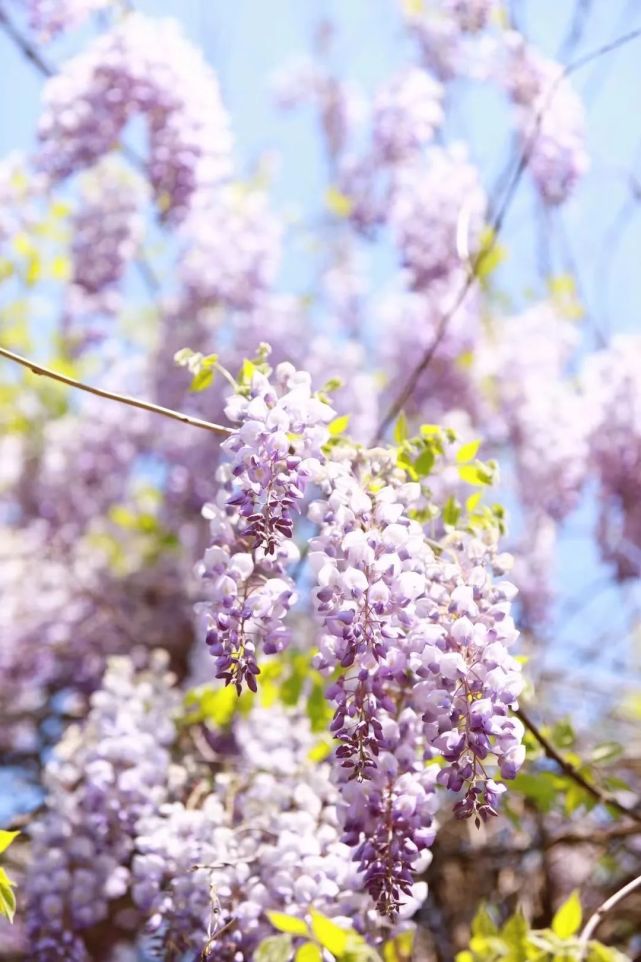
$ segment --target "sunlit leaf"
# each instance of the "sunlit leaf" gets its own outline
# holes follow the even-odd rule
[[[461,514],[461,507],[458,501],[452,496],[450,496],[444,506],[443,511],[443,522],[447,525],[452,526],[456,526]]]
[[[323,947],[327,949],[336,957],[340,957],[346,950],[348,946],[350,933],[316,910],[312,909],[310,913],[313,934]]]
[[[435,456],[431,447],[426,447],[424,451],[417,458],[414,463],[414,468],[417,474],[421,477],[429,476],[435,464]]]
[[[346,218],[350,216],[353,210],[353,202],[350,197],[345,194],[335,187],[331,186],[326,191],[325,199],[326,205],[332,214],[340,218]]]
[[[471,929],[472,935],[497,935],[498,929],[488,912],[485,906],[481,905],[472,923]]]
[[[16,900],[13,888],[13,883],[6,874],[5,870],[0,867],[0,916],[4,916],[13,922],[16,908]]]
[[[460,464],[464,464],[473,460],[477,455],[480,445],[480,440],[474,440],[461,446],[456,455],[456,461]]]
[[[298,948],[295,957],[295,962],[323,962],[321,950],[317,944],[312,942],[308,942]]]
[[[190,392],[197,393],[206,389],[213,383],[215,375],[214,371],[210,368],[203,368],[196,373],[193,378],[189,388]]]
[[[269,937],[262,941],[255,951],[253,957],[253,962],[290,962],[293,949],[291,935],[282,935]]]
[[[569,938],[577,933],[581,925],[582,919],[582,909],[580,899],[576,889],[561,906],[555,914],[552,921],[552,931],[561,938]]]
[[[305,921],[294,916],[274,911],[267,911],[266,914],[273,927],[282,932],[294,935],[308,936],[310,934],[308,926]]]
[[[349,424],[350,419],[350,415],[343,415],[335,418],[329,423],[328,428],[330,435],[335,436],[343,434],[346,430]]]
[[[20,831],[12,831],[0,830],[0,854],[7,850],[16,838],[20,835]]]
[[[407,419],[404,412],[400,412],[396,421],[394,428],[393,437],[396,444],[401,444],[408,438],[408,428]]]
[[[383,947],[383,958],[384,962],[411,962],[414,942],[414,931],[409,930],[399,934],[385,943]]]

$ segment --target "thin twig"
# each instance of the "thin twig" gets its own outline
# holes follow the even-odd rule
[[[592,11],[593,4],[593,0],[577,0],[571,24],[566,36],[559,51],[558,59],[563,60],[573,52],[579,44],[582,38]]]
[[[24,57],[30,61],[44,76],[50,77],[54,75],[56,71],[54,67],[47,62],[42,56],[36,46],[30,43],[20,32],[9,18],[1,5],[0,7],[0,25],[7,35],[20,50]]]
[[[608,913],[631,893],[641,887],[641,876],[638,877],[629,882],[607,899],[602,904],[590,918],[586,924],[582,932],[579,940],[580,946],[579,958],[578,962],[582,962],[587,950],[589,942],[601,922]]]
[[[516,715],[531,733],[544,750],[546,756],[557,764],[562,771],[596,801],[616,810],[621,815],[629,818],[641,824],[641,813],[622,804],[613,796],[599,788],[591,782],[567,759],[562,755],[558,751],[523,709],[519,708],[515,711]]]
[[[513,860],[515,856],[523,856],[533,852],[547,851],[558,846],[575,846],[582,845],[594,847],[608,846],[612,843],[636,837],[641,833],[641,825],[616,823],[602,829],[570,832],[547,837],[539,844],[533,840],[522,845],[517,842],[511,845],[483,844],[461,847],[460,843],[442,850],[447,858],[458,859],[465,861],[478,861],[481,857],[499,860]]]
[[[490,224],[492,242],[495,244],[501,231],[518,186],[526,169],[533,148],[538,137],[544,116],[558,88],[564,79],[588,64],[636,39],[641,37],[641,28],[637,28],[582,56],[563,69],[548,90],[543,102],[536,114],[532,130],[521,152],[517,163],[509,179],[497,211]],[[452,307],[442,315],[433,339],[419,362],[411,372],[403,389],[392,403],[377,428],[376,436],[380,438],[408,401],[425,371],[431,362],[446,332],[448,325],[462,304],[476,277],[477,270],[481,261],[488,251],[482,249],[468,262],[466,278]]]
[[[9,17],[0,3],[0,27],[20,51],[23,56],[44,76],[48,78],[55,76],[58,72],[58,67],[50,63],[43,57],[37,46],[28,40],[15,25]],[[123,156],[139,169],[145,168],[144,162],[135,151],[125,144],[120,144],[120,150]]]
[[[106,399],[163,416],[183,423],[219,434],[229,434],[233,432],[231,428],[214,423],[146,401],[126,395],[120,394],[102,389],[82,382],[42,365],[0,346],[0,355],[26,368],[36,375],[43,376],[66,385],[100,397]]]
[[[570,832],[553,836],[546,841],[545,848],[552,848],[559,845],[564,846],[573,846],[582,845],[598,847],[629,838],[633,838],[641,833],[641,824],[625,825],[617,823],[600,830],[595,830],[583,832]]]

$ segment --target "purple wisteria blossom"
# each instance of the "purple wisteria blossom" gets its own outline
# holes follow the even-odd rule
[[[177,222],[211,195],[211,191],[231,172],[231,138],[227,116],[221,101],[216,75],[171,20],[152,20],[140,14],[128,14],[112,30],[100,36],[48,81],[44,93],[44,110],[40,120],[40,167],[57,180],[92,164],[115,147],[128,120],[139,113],[147,118],[149,127],[149,155],[145,166],[162,217]]]
[[[421,524],[409,516],[423,501],[419,484],[403,482],[381,452],[368,467],[379,466],[380,477],[368,488],[356,463],[351,472],[346,464],[328,469],[323,485],[328,496],[311,504],[310,517],[321,529],[312,541],[309,560],[315,575],[314,608],[322,629],[317,664],[321,670],[339,672],[326,693],[335,707],[331,730],[340,743],[335,753],[336,777],[343,790],[345,838],[362,867],[368,889],[382,914],[394,914],[411,891],[414,874],[433,835],[430,813],[437,807],[429,797],[438,782],[464,795],[455,808],[457,816],[484,819],[496,813],[496,802],[504,788],[487,772],[486,759],[491,755],[503,778],[512,778],[523,761],[522,726],[510,714],[521,688],[520,668],[508,651],[518,636],[509,610],[515,588],[493,578],[494,554],[492,546],[473,536],[462,535],[449,539],[437,556],[427,542]],[[425,761],[441,755],[446,763],[440,771],[424,768]]]
[[[310,376],[283,362],[275,370],[273,383],[259,370],[253,372],[247,393],[236,393],[227,401],[226,415],[240,426],[222,446],[230,461],[218,473],[222,490],[217,504],[207,506],[204,515],[210,519],[213,542],[198,570],[210,585],[210,599],[199,608],[208,646],[216,659],[217,676],[236,685],[239,692],[244,684],[256,691],[257,651],[269,654],[282,650],[290,637],[282,620],[295,601],[295,588],[286,571],[299,554],[292,540],[295,516],[300,512],[309,478],[318,472],[323,457],[322,448],[329,436],[327,425],[334,413],[329,405],[312,394]]]

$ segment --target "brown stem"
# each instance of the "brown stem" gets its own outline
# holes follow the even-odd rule
[[[19,49],[25,58],[31,62],[38,70],[42,74],[47,77],[53,76],[56,71],[42,56],[36,46],[30,43],[20,32],[6,14],[6,12],[0,5],[0,26],[8,36]]]
[[[568,760],[561,755],[550,741],[522,708],[515,710],[515,714],[543,748],[545,755],[556,763],[563,772],[595,800],[615,810],[621,815],[641,824],[641,813],[622,804],[613,796],[599,788],[591,782]]]
[[[0,355],[26,368],[36,375],[43,376],[99,397],[153,413],[196,427],[218,434],[229,434],[233,432],[231,428],[214,423],[146,401],[133,397],[112,392],[84,383],[33,361],[5,348],[0,347]]]
[[[50,78],[58,72],[57,66],[50,64],[42,55],[36,45],[32,43],[25,37],[8,16],[4,8],[0,4],[0,27],[16,46],[27,60],[45,77]],[[121,153],[137,167],[143,167],[144,165],[141,159],[132,149],[125,145],[120,145]]]
[[[588,64],[636,39],[641,37],[640,27],[584,55],[565,67],[550,87],[542,104],[535,117],[532,131],[523,147],[514,169],[509,179],[499,207],[490,224],[492,244],[497,240],[519,184],[525,171],[533,148],[537,140],[544,116],[558,88],[564,79]],[[482,249],[476,253],[467,266],[466,278],[452,307],[442,316],[433,339],[418,363],[411,372],[403,389],[393,401],[377,428],[376,437],[381,437],[412,395],[423,374],[431,362],[446,332],[448,325],[462,304],[475,279],[478,267],[487,251]]]
[[[579,962],[584,958],[587,950],[589,941],[603,919],[615,906],[629,895],[633,891],[641,887],[641,875],[630,881],[606,900],[602,904],[590,918],[582,931],[580,938],[580,947]]]

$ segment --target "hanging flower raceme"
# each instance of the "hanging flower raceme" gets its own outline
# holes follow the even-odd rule
[[[395,163],[405,161],[431,140],[443,121],[442,99],[443,95],[442,86],[427,72],[415,67],[407,69],[397,74],[378,90],[375,100],[372,125],[375,153],[383,163]]]
[[[641,355],[641,337],[631,334],[615,337],[610,346],[585,360],[581,374],[582,397],[587,411],[592,412],[589,441],[590,463],[599,481],[599,510],[598,539],[604,559],[614,563],[618,579],[638,578],[641,567],[641,512],[638,489],[641,466],[641,392],[639,388],[638,366]]]
[[[93,14],[113,5],[113,0],[26,0],[30,26],[43,40],[48,40],[67,30],[75,28],[84,22]]]
[[[72,219],[73,238],[72,247],[72,276],[67,299],[67,311],[73,315],[90,311],[103,311],[112,312],[119,307],[121,300],[117,288],[129,264],[137,256],[144,231],[143,210],[148,198],[148,190],[145,182],[140,176],[129,170],[115,157],[107,156],[83,177],[78,207]]]
[[[326,692],[335,709],[331,729],[339,744],[334,756],[337,782],[341,787],[344,840],[355,849],[369,891],[381,913],[394,915],[413,894],[414,875],[425,862],[425,851],[433,839],[436,783],[465,794],[455,807],[456,816],[484,819],[496,814],[496,803],[504,788],[488,772],[486,759],[491,755],[504,778],[513,777],[524,758],[522,725],[510,715],[521,687],[520,668],[508,651],[518,635],[509,611],[514,587],[493,579],[496,552],[493,539],[454,531],[430,545],[418,517],[428,506],[422,487],[396,468],[392,452],[377,449],[327,466],[322,485],[326,497],[311,504],[309,516],[321,529],[311,542],[310,563],[315,574],[314,604],[321,629],[317,667],[336,676]],[[424,764],[439,755],[445,761],[442,768]]]
[[[86,962],[117,940],[147,957],[176,961],[183,958],[251,962],[259,940],[270,934],[268,910],[286,911],[302,917],[312,908],[357,923],[373,942],[380,936],[356,869],[341,838],[336,816],[337,792],[328,762],[309,758],[318,741],[303,713],[278,706],[234,714],[227,729],[206,729],[212,745],[219,741],[216,770],[194,741],[180,737],[198,725],[180,710],[181,694],[158,651],[145,668],[136,670],[131,658],[113,658],[87,718],[66,732],[46,767],[45,811],[35,816],[31,830],[35,844],[25,883],[29,957],[38,962]]]
[[[229,419],[241,425],[222,446],[230,458],[235,491],[228,504],[237,508],[245,523],[241,535],[249,538],[254,549],[263,548],[268,555],[273,553],[280,542],[292,537],[294,516],[298,511],[309,477],[317,470],[323,457],[322,448],[329,438],[327,426],[334,416],[332,408],[312,393],[310,376],[305,372],[297,372],[290,363],[282,363],[276,368],[273,386],[266,376],[258,371],[253,372],[248,394],[236,394],[228,401],[225,412]]]
[[[271,286],[280,260],[280,224],[268,208],[263,194],[237,186],[218,191],[213,204],[195,210],[186,221],[182,234],[185,241],[185,249],[181,258],[180,273],[189,298],[192,312],[205,304],[220,304],[241,310],[254,307]]]
[[[295,587],[286,570],[299,557],[293,538],[295,517],[299,512],[309,478],[318,472],[323,456],[322,449],[329,437],[327,426],[334,413],[329,405],[312,394],[310,375],[296,371],[290,363],[279,364],[272,380],[256,368],[251,374],[246,389],[231,396],[226,407],[227,417],[239,426],[222,446],[230,461],[220,469],[219,478],[222,488],[218,502],[205,507],[205,516],[210,519],[213,542],[198,570],[211,587],[209,601],[198,607],[209,648],[216,659],[217,676],[235,685],[239,693],[244,684],[256,691],[257,650],[270,654],[282,650],[289,638],[283,619],[295,601]]]
[[[432,147],[425,158],[399,168],[394,177],[389,219],[392,236],[403,263],[410,273],[412,289],[422,289],[460,267],[462,262],[476,251],[481,236],[487,204],[487,199],[476,168],[468,159],[466,148],[460,143],[447,148]]]
[[[86,962],[91,958],[81,934],[109,916],[109,904],[126,893],[137,822],[165,800],[171,780],[169,746],[176,734],[171,718],[179,698],[168,684],[165,653],[157,652],[146,675],[136,676],[132,663],[126,659],[113,659],[102,689],[92,696],[92,705],[86,724],[69,730],[44,770],[47,799],[45,812],[32,826],[34,868],[26,883],[27,908],[26,919],[32,956],[40,962]]]
[[[517,126],[525,159],[539,193],[546,204],[557,205],[565,202],[587,170],[589,162],[586,146],[585,122],[583,105],[560,65],[544,57],[526,43],[523,37],[515,31],[509,31],[505,36],[507,63],[502,66],[500,80],[516,107]]]
[[[145,166],[162,216],[178,223],[231,172],[231,134],[215,74],[171,20],[152,20],[138,13],[126,15],[118,25],[92,42],[85,51],[67,62],[59,73],[48,80],[44,93],[44,111],[39,124],[40,142],[39,165],[55,179],[61,179],[95,162],[115,147],[127,122],[136,114],[143,114],[149,122],[149,158]]]
[[[447,82],[459,75],[474,75],[480,68],[484,72],[486,57],[481,33],[490,25],[493,12],[498,8],[497,0],[427,0],[418,4],[400,0],[406,22],[411,33],[418,43],[424,64],[440,79]]]

